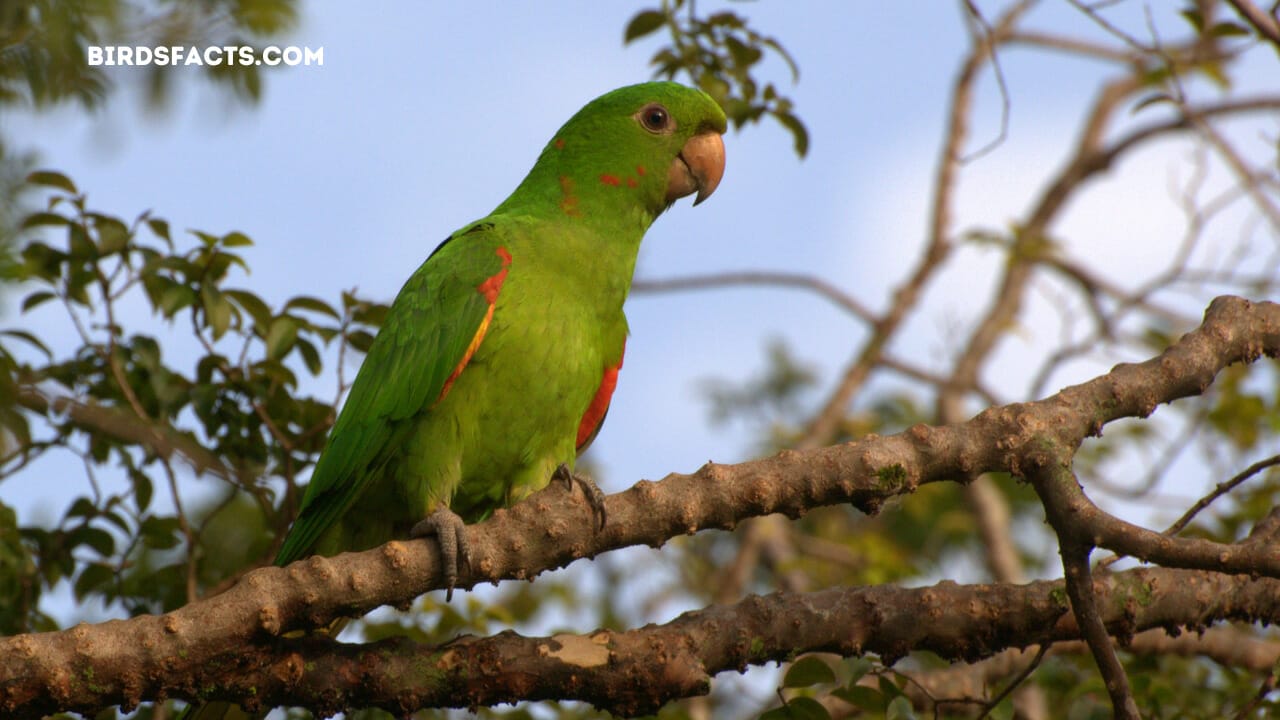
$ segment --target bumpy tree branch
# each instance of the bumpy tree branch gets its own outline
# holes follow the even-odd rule
[[[167,614],[0,639],[0,714],[31,718],[57,710],[84,710],[173,696],[235,699],[249,704],[297,703],[323,711],[370,703],[398,711],[429,704],[471,705],[525,698],[579,698],[620,713],[647,711],[666,699],[705,691],[710,674],[803,651],[879,652],[891,659],[915,649],[929,649],[950,658],[976,659],[1011,645],[1081,637],[1057,584],[963,587],[947,583],[920,591],[883,587],[756,598],[687,615],[667,626],[532,640],[507,633],[428,649],[400,640],[352,647],[315,639],[283,640],[282,635],[388,604],[402,606],[442,583],[434,550],[418,541],[250,572],[229,591]],[[773,513],[797,517],[812,507],[849,502],[868,513],[921,485],[997,470],[1027,477],[1071,455],[1084,439],[1118,418],[1148,416],[1158,405],[1203,392],[1226,365],[1280,353],[1280,305],[1220,297],[1207,310],[1203,324],[1153,360],[1125,366],[1041,401],[993,408],[966,422],[942,427],[918,426],[899,434],[730,465],[709,464],[694,473],[642,483],[606,499],[610,525],[592,533],[584,503],[557,485],[469,529],[474,559],[458,585],[523,578],[619,547],[662,544],[671,537],[710,528],[730,529],[746,518]],[[1092,544],[1193,572],[1161,568],[1094,577],[1098,614],[1110,633],[1123,637],[1145,627],[1201,626],[1219,619],[1280,619],[1280,551],[1255,539],[1234,545],[1168,536],[1129,525],[1097,509],[1074,483],[1052,483],[1054,503]]]
[[[129,704],[166,694],[192,695],[192,685],[243,701],[247,706],[289,704],[330,712],[351,706],[376,705],[401,714],[427,706],[462,707],[541,699],[579,699],[620,715],[649,714],[671,699],[705,693],[715,673],[788,658],[796,652],[877,653],[890,662],[912,650],[928,650],[951,660],[975,660],[1014,645],[1075,640],[1081,633],[1068,608],[1062,581],[1043,581],[1022,585],[958,585],[947,581],[926,589],[883,586],[752,596],[734,605],[720,605],[684,614],[667,624],[619,632],[602,630],[590,634],[525,637],[508,631],[488,638],[466,636],[436,648],[397,638],[366,644],[344,644],[317,638],[284,639],[261,632],[255,642],[198,656],[159,656],[153,639],[167,645],[163,618],[141,618],[100,627],[129,637],[109,641],[87,626],[47,637],[23,636],[7,648],[6,667],[20,660],[48,671],[57,684],[38,688],[20,678],[6,678],[3,700],[7,715],[32,718],[56,708],[87,711],[114,702]],[[1280,581],[1155,567],[1105,575],[1094,582],[1101,620],[1112,634],[1122,637],[1153,628],[1198,627],[1220,620],[1280,622]],[[350,581],[349,567],[333,568],[336,582]]]

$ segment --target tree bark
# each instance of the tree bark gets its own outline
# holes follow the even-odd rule
[[[888,662],[918,649],[959,660],[977,660],[1009,647],[1081,638],[1061,582],[1008,585],[846,588],[758,597],[686,614],[664,626],[529,639],[509,632],[426,648],[401,639],[361,645],[283,636],[384,605],[407,606],[416,596],[443,585],[432,541],[414,541],[250,572],[229,591],[165,614],[0,639],[0,713],[24,719],[65,710],[85,712],[171,697],[236,700],[247,706],[302,705],[323,713],[371,704],[401,713],[427,706],[461,707],[529,699],[581,699],[618,714],[649,713],[668,700],[706,692],[713,674],[816,650],[852,655],[875,651]],[[898,434],[729,465],[707,464],[695,473],[642,482],[606,499],[609,525],[593,533],[585,501],[556,485],[468,530],[474,561],[460,573],[459,586],[524,578],[617,548],[642,544],[658,547],[674,536],[713,528],[730,529],[746,518],[779,512],[796,518],[812,507],[849,502],[867,513],[925,483],[956,480],[995,470],[1029,477],[1073,454],[1083,440],[1118,418],[1148,416],[1158,405],[1203,392],[1226,365],[1280,354],[1280,305],[1220,297],[1211,304],[1200,327],[1148,362],[1126,365],[1041,401],[990,408],[967,422],[940,427],[917,426]],[[1269,532],[1233,545],[1167,536],[1120,521],[1093,505],[1077,485],[1036,480],[1039,492],[1092,544],[1157,562],[1165,567],[1093,574],[1092,591],[1105,630],[1122,641],[1146,628],[1198,629],[1225,619],[1280,622],[1280,553]]]

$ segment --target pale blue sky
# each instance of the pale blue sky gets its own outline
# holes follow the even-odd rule
[[[264,99],[256,108],[234,108],[220,95],[184,85],[170,112],[152,118],[123,96],[91,121],[78,111],[0,118],[5,135],[42,151],[42,164],[71,175],[96,208],[128,218],[148,208],[180,228],[245,232],[257,242],[247,254],[253,288],[275,301],[303,292],[332,300],[349,287],[387,300],[445,234],[494,207],[519,181],[553,131],[586,101],[614,87],[648,79],[655,40],[623,48],[622,29],[640,5],[582,0],[554,3],[426,3],[403,1],[375,5],[306,2],[292,44],[324,48],[325,66],[269,72]],[[766,77],[792,97],[813,138],[809,158],[797,160],[787,134],[770,122],[728,135],[726,176],[715,196],[697,209],[682,201],[655,224],[642,249],[637,277],[656,278],[729,270],[786,270],[822,276],[877,310],[918,257],[952,78],[968,43],[957,3],[775,2],[698,3],[704,13],[725,7],[745,15],[792,51],[802,72],[795,87],[780,62],[767,66]],[[606,490],[614,493],[638,480],[747,457],[753,440],[741,427],[710,428],[700,388],[706,378],[741,380],[761,369],[766,339],[784,337],[798,357],[819,367],[826,388],[857,347],[864,328],[814,295],[746,289],[636,297],[627,304],[633,337],[608,422],[591,451]],[[1063,159],[1104,67],[1096,63],[1011,49],[1002,57],[1012,96],[1010,139],[966,171],[959,222],[1000,229],[1029,206],[1041,181]],[[1071,249],[1121,280],[1141,271],[1180,228],[1164,189],[1173,159],[1157,154],[1120,168],[1112,190],[1063,219]],[[935,367],[989,298],[998,258],[990,251],[965,250],[893,350]],[[1037,335],[1034,321],[1000,352],[988,379],[1006,398],[1020,397],[1037,348],[1057,340],[1056,329]],[[989,75],[979,87],[973,146],[995,139],[1001,103]],[[1099,42],[1117,44],[1061,3],[1048,2],[1029,23],[1042,29],[1081,28]],[[4,482],[5,501],[46,507],[47,480],[36,474]],[[1160,17],[1161,31],[1176,38],[1179,20]],[[1266,88],[1261,64],[1242,83]],[[1103,368],[1093,365],[1060,382],[1078,381]],[[154,328],[159,321],[139,312],[138,328]]]

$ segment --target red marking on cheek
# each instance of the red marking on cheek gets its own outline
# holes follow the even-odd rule
[[[501,246],[496,249],[496,253],[502,260],[502,265],[499,271],[485,280],[477,286],[477,291],[484,296],[487,302],[491,305],[495,303],[510,266],[512,258],[506,248]]]
[[[553,144],[557,150],[563,150],[565,146],[565,141],[561,138],[556,138]]]
[[[602,174],[600,177],[600,181],[604,184],[616,187],[620,185],[620,179],[616,176],[609,174]]]
[[[635,178],[629,177],[626,181],[627,186],[630,188],[635,188],[638,186],[638,182]]]
[[[636,171],[637,175],[642,176],[646,175],[646,168],[642,165],[636,165]]]

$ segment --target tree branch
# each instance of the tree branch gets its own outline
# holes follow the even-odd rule
[[[17,405],[36,413],[65,415],[74,423],[93,433],[98,433],[146,448],[167,461],[176,454],[186,461],[197,474],[206,472],[240,486],[246,484],[212,452],[196,441],[170,428],[116,408],[81,401],[65,396],[50,396],[32,385],[19,385],[16,394]]]
[[[756,598],[687,615],[664,627],[546,639],[522,638],[510,633],[425,649],[402,639],[363,646],[333,645],[317,639],[281,640],[284,633],[312,628],[386,604],[403,606],[442,583],[434,549],[417,541],[252,571],[226,592],[161,616],[144,616],[56,632],[0,638],[0,713],[29,718],[57,710],[82,711],[173,696],[233,699],[249,703],[297,703],[321,710],[372,703],[396,710],[434,704],[467,705],[551,697],[582,699],[621,713],[652,709],[665,698],[705,691],[710,674],[803,651],[878,652],[891,660],[915,649],[929,649],[949,658],[979,658],[1014,644],[1080,637],[1057,583],[963,587],[948,583],[916,590],[881,587]],[[474,558],[458,585],[523,578],[613,549],[642,544],[658,547],[672,537],[711,528],[730,529],[746,518],[775,513],[797,518],[812,507],[849,502],[868,513],[921,485],[997,470],[1028,476],[1118,418],[1148,416],[1159,404],[1202,393],[1226,365],[1280,354],[1280,305],[1220,297],[1211,304],[1201,325],[1151,361],[1117,366],[1109,373],[1040,401],[988,409],[967,422],[940,427],[916,426],[903,433],[731,465],[708,464],[693,474],[673,474],[658,482],[643,481],[605,500],[611,523],[600,533],[590,530],[585,501],[556,485],[468,530]],[[1097,509],[1072,483],[1059,483],[1076,529],[1101,547],[1197,571],[1139,570],[1094,578],[1098,613],[1110,632],[1124,637],[1142,627],[1200,626],[1221,619],[1280,621],[1280,551],[1254,539],[1233,545],[1169,536],[1129,525]]]
[[[129,708],[145,698],[205,694],[238,699],[247,706],[301,705],[326,714],[349,707],[378,706],[402,715],[422,707],[463,707],[539,699],[581,700],[620,715],[649,714],[671,699],[706,693],[715,673],[788,658],[796,652],[834,652],[842,655],[877,654],[890,664],[911,650],[927,650],[949,660],[975,661],[1010,646],[1076,640],[1080,633],[1066,606],[1063,581],[1041,581],[1023,585],[958,585],[948,581],[925,589],[878,586],[753,596],[733,605],[719,605],[684,614],[669,623],[628,630],[529,638],[509,631],[485,638],[465,636],[441,646],[424,646],[399,637],[366,644],[345,644],[317,637],[282,638],[258,631],[249,643],[184,656],[170,650],[184,631],[171,614],[6,640],[0,706],[12,718],[34,718],[57,709],[87,711],[118,702]],[[1095,582],[1100,617],[1112,634],[1125,638],[1136,630],[1201,626],[1220,620],[1280,622],[1280,581],[1174,569],[1138,569],[1104,576]],[[338,585],[356,580],[349,569],[375,561],[332,568]],[[14,677],[9,668],[20,663],[43,672]],[[270,567],[266,572],[282,576],[292,571]],[[346,558],[391,554],[376,550]]]

